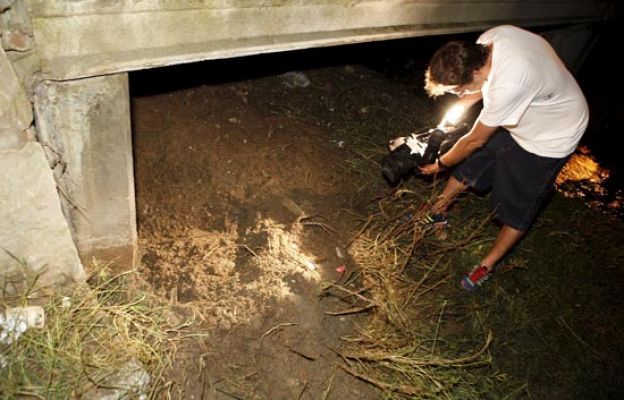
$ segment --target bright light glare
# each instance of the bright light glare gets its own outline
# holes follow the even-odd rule
[[[465,108],[461,105],[456,104],[448,110],[444,117],[438,126],[443,127],[447,125],[456,125],[459,121],[465,112]]]

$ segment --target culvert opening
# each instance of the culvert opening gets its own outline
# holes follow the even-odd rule
[[[321,266],[314,273],[330,273],[343,263],[335,254],[352,227],[346,218],[337,218],[341,209],[356,212],[363,193],[387,190],[384,180],[366,179],[372,174],[379,178],[377,163],[384,154],[386,140],[435,124],[453,97],[432,101],[422,93],[423,72],[431,55],[440,44],[452,39],[473,40],[475,33],[421,38],[219,60],[142,71],[131,74],[133,136],[138,228],[142,266],[151,283],[161,295],[180,303],[217,302],[224,298],[223,292],[231,293],[262,278],[257,251],[273,244],[271,234],[276,229],[292,233],[293,222],[302,215],[323,218],[322,228],[336,229],[339,233],[316,232],[306,245],[302,237],[287,239],[306,250],[300,255],[284,254],[296,265],[276,279],[287,282],[281,292],[289,294],[288,283],[294,283],[284,276],[310,271],[305,265]],[[245,288],[245,293],[258,291]],[[222,285],[225,280],[234,286]]]
[[[410,43],[422,55],[396,57],[411,46],[404,43],[371,44],[212,61],[144,71],[131,74],[133,137],[138,230],[142,272],[157,292],[177,304],[192,307],[202,315],[202,319],[220,328],[247,322],[254,316],[265,314],[279,300],[317,290],[320,280],[334,277],[346,261],[342,249],[355,226],[352,213],[368,197],[361,194],[388,189],[376,165],[389,138],[410,132],[416,122],[424,125],[434,106],[422,94],[422,68],[435,45],[424,39]],[[362,148],[369,158],[352,161]]]
[[[349,241],[362,206],[388,192],[375,164],[385,152],[386,141],[437,121],[447,104],[424,98],[421,75],[428,57],[445,37],[216,61],[144,72],[131,75],[138,224],[142,256],[141,271],[157,291],[181,309],[191,311],[210,327],[225,328],[244,327],[243,334],[232,329],[209,340],[210,354],[200,358],[210,382],[245,399],[243,393],[265,393],[264,398],[302,398],[301,393],[315,393],[310,398],[321,398],[328,387],[336,398],[374,399],[380,396],[359,381],[333,374],[335,361],[328,350],[353,331],[346,323],[359,323],[357,314],[324,319],[324,311],[345,308],[343,303],[324,305],[318,301],[319,280],[333,281],[341,278],[340,266],[351,270],[350,258],[341,258],[335,250]],[[425,322],[436,327],[448,316],[447,333],[462,335],[464,327],[446,310],[447,302]],[[316,225],[294,225],[301,213],[318,218],[310,221],[331,228],[329,232]],[[511,299],[532,298],[520,293]],[[524,275],[516,274],[520,287]],[[189,358],[197,359],[195,347]],[[509,321],[515,321],[516,314],[509,314]],[[457,263],[455,271],[465,268]],[[535,342],[530,338],[527,349]]]

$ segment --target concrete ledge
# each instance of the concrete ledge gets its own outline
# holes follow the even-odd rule
[[[529,26],[598,21],[604,16],[604,3],[598,0],[518,1],[493,2],[473,1],[312,1],[304,3],[292,0],[255,2],[209,1],[193,1],[165,2],[153,0],[138,2],[127,0],[94,2],[88,1],[62,1],[48,2],[38,0],[32,2],[33,28],[44,76],[49,79],[62,80],[204,60],[297,49],[437,34],[476,31],[501,23]]]

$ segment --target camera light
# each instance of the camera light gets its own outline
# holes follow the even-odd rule
[[[443,127],[447,125],[455,125],[459,122],[465,111],[465,108],[461,105],[456,104],[449,109],[446,113],[444,117],[438,126],[439,127]]]

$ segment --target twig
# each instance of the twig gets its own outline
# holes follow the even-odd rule
[[[350,247],[357,238],[366,230],[373,220],[374,216],[375,215],[370,215],[367,220],[359,231],[354,236],[345,247],[346,248]]]
[[[366,311],[376,307],[378,306],[373,304],[368,306],[362,307],[352,307],[344,310],[338,311],[329,311],[325,312],[326,315],[337,316],[341,315],[354,314]]]
[[[287,349],[297,355],[309,361],[315,361],[316,359],[316,357],[305,354],[301,352],[300,351],[288,346],[286,346]]]
[[[587,348],[592,354],[600,359],[601,359],[605,358],[603,354],[593,349],[590,345],[580,338],[580,337],[567,323],[564,319],[564,318],[560,316],[556,318],[557,320],[560,324],[561,325],[568,330],[571,335],[579,342]]]
[[[355,355],[345,355],[346,358],[356,359],[366,361],[387,361],[402,365],[419,366],[461,366],[472,363],[480,357],[488,348],[491,343],[493,337],[491,332],[489,332],[484,346],[474,354],[469,356],[452,359],[446,359],[442,358],[438,359],[424,359],[409,358],[404,356],[384,355],[371,355],[367,354]]]
[[[431,351],[431,355],[433,355],[434,354],[435,346],[437,342],[438,338],[439,329],[442,317],[447,304],[447,300],[444,300],[441,311],[440,312],[434,336],[433,343]]]
[[[283,327],[290,326],[294,326],[299,325],[296,323],[282,323],[273,327],[263,334],[260,339],[259,343],[261,343],[263,339],[267,336],[271,334],[277,330]]]
[[[228,392],[219,388],[215,388],[216,390],[217,391],[230,397],[237,400],[246,400],[242,398]]]
[[[257,258],[259,258],[259,256],[250,248],[246,245],[239,245],[239,247],[241,247],[245,249],[251,253],[251,254]]]
[[[526,389],[528,389],[528,383],[525,383],[510,393],[501,400],[505,400],[514,398],[518,393],[519,393]]]
[[[437,287],[443,283],[444,283],[450,279],[453,276],[449,275],[437,282],[432,286],[424,290],[413,297],[413,301],[417,299],[424,294],[428,293],[429,292]]]
[[[342,286],[334,284],[335,283],[329,283],[329,286],[338,289],[358,298],[368,303],[372,306],[378,306],[373,301],[363,296],[356,292],[354,292]]]
[[[408,395],[417,395],[422,394],[422,390],[408,385],[392,385],[375,379],[363,374],[361,374],[352,369],[348,367],[343,365],[338,365],[348,373],[357,378],[374,385],[381,389],[400,393]]]
[[[336,375],[337,369],[338,368],[334,368],[334,371],[331,376],[327,387],[323,393],[321,400],[326,400],[331,390],[334,379]]]
[[[298,400],[302,400],[301,399],[303,396],[308,387],[308,382],[305,382],[303,387],[298,397]]]

